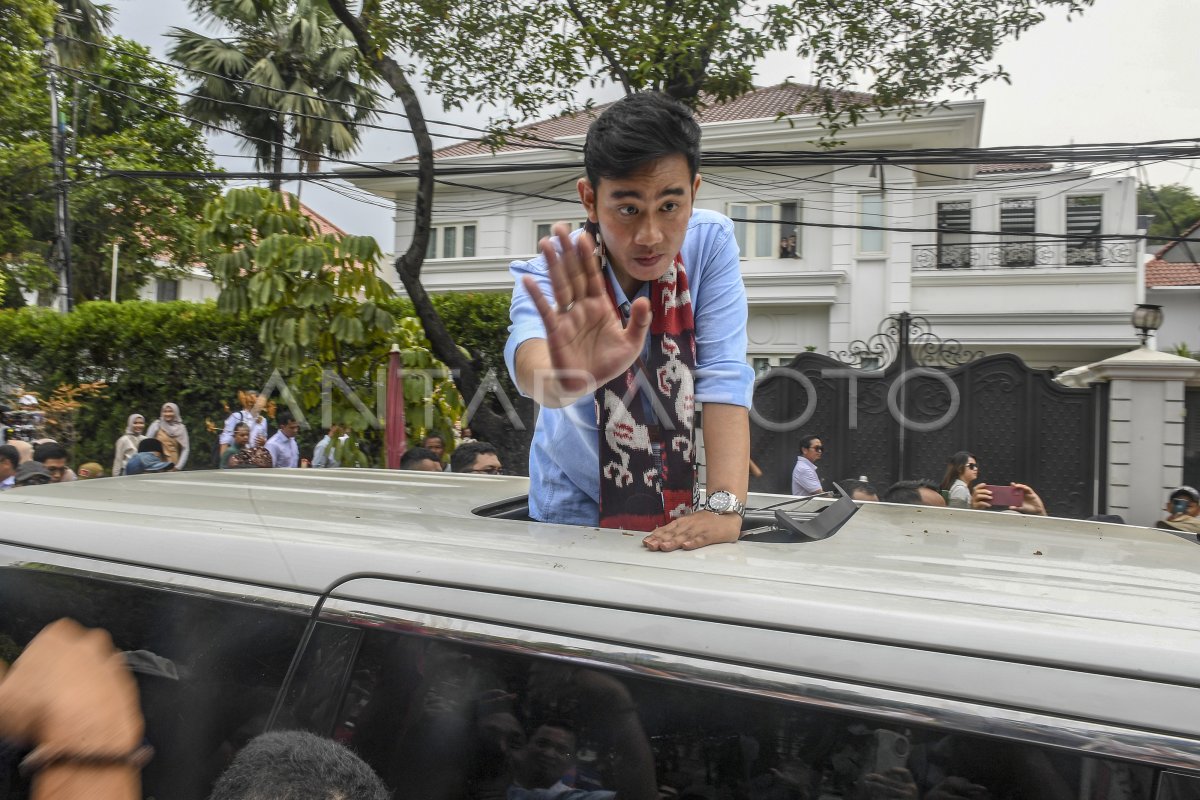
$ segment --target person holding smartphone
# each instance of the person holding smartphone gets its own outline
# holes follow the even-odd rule
[[[1200,493],[1194,487],[1184,485],[1177,488],[1170,493],[1165,509],[1167,516],[1160,524],[1164,527],[1188,533],[1200,534]]]
[[[1031,486],[1015,482],[1007,485],[990,485],[980,482],[973,487],[971,493],[971,508],[978,510],[988,509],[1034,515],[1047,516],[1047,512],[1043,501]]]

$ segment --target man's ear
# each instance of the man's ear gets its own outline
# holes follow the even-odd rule
[[[598,222],[598,218],[596,210],[596,201],[595,190],[590,181],[585,177],[578,179],[577,187],[582,205],[587,213],[589,221],[594,222]]]
[[[701,176],[698,172],[693,180],[692,193],[692,199],[694,203],[696,197],[702,182]]]

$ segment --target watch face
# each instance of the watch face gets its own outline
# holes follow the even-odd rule
[[[707,503],[707,507],[712,511],[716,513],[723,513],[731,508],[733,499],[731,494],[725,491],[719,491],[709,497]]]

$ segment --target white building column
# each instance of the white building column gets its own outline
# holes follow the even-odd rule
[[[1147,526],[1162,518],[1168,492],[1182,483],[1185,410],[1184,394],[1187,384],[1200,382],[1200,361],[1151,350],[1144,347],[1063,374],[1059,380],[1068,385],[1086,385],[1104,382],[1109,384],[1107,431],[1108,462],[1101,477],[1107,488],[1107,513],[1121,515],[1128,524]]]

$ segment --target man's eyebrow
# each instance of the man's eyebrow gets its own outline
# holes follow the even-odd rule
[[[609,195],[609,199],[642,199],[642,194],[639,190],[614,190]],[[670,187],[659,193],[659,197],[678,196],[683,196],[687,193],[683,187]]]

